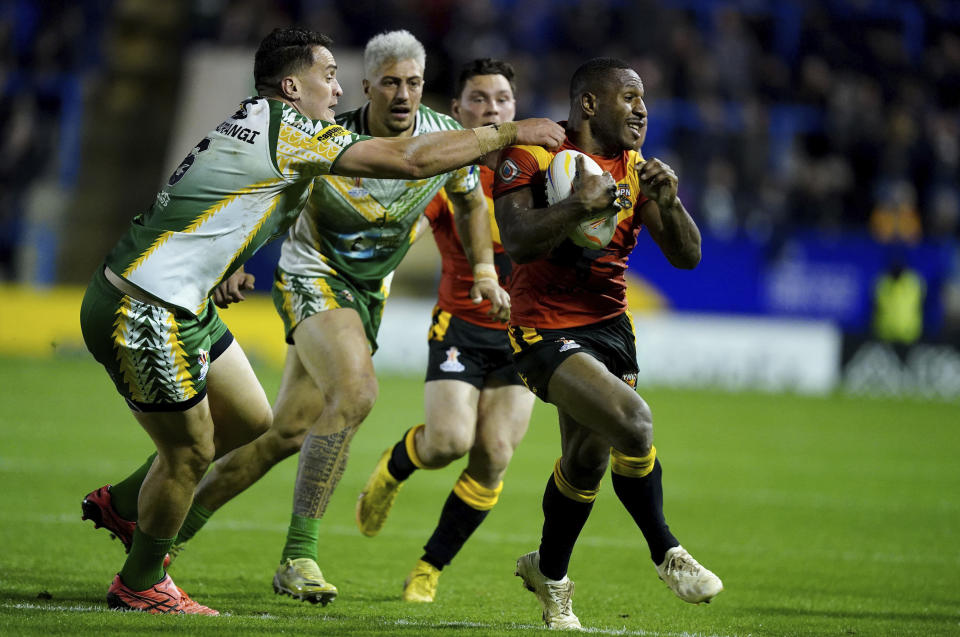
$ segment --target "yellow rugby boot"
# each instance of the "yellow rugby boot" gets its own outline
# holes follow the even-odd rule
[[[398,492],[403,483],[395,479],[390,473],[387,467],[392,449],[388,449],[382,455],[359,497],[356,507],[356,522],[360,532],[369,537],[377,535],[382,528],[391,509]]]
[[[419,560],[404,582],[402,600],[408,602],[433,602],[436,596],[438,581],[441,571],[423,560]]]
[[[308,558],[286,559],[278,568],[273,579],[273,589],[278,594],[289,595],[295,599],[326,605],[337,597],[338,591],[336,587],[326,581],[315,560]]]

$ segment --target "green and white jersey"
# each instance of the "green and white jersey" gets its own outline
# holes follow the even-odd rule
[[[381,179],[328,176],[317,179],[307,205],[282,245],[279,267],[287,273],[305,276],[345,276],[354,280],[376,282],[394,270],[407,252],[413,240],[417,220],[434,195],[443,187],[449,192],[466,193],[479,186],[479,172],[476,166],[467,166],[452,172],[420,180]],[[421,105],[416,116],[413,135],[462,128],[454,119]],[[338,116],[335,121],[351,131],[368,136],[367,106]]]
[[[364,138],[330,122],[309,120],[284,102],[263,98],[251,98],[243,102],[239,110],[210,133],[186,157],[157,196],[151,208],[134,219],[130,229],[105,259],[110,269],[155,298],[197,314],[203,309],[211,291],[268,241],[287,230],[305,204],[316,177],[330,173],[344,149]]]

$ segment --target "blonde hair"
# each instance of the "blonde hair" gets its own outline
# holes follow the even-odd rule
[[[364,51],[364,78],[371,79],[387,62],[411,59],[417,63],[422,73],[425,68],[425,49],[416,37],[406,30],[396,30],[378,34],[369,40]]]

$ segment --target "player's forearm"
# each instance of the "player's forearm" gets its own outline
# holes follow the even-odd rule
[[[476,129],[434,132],[407,138],[372,138],[355,143],[342,153],[333,167],[336,174],[346,176],[405,179],[423,179],[476,163],[484,154],[511,144],[516,138],[516,129],[502,126],[499,132],[491,126]]]
[[[445,131],[426,134],[406,139],[407,145],[404,151],[405,162],[414,174],[414,178],[423,178],[450,171],[468,165],[477,163],[489,153],[515,143],[517,138],[516,125],[501,124],[499,129],[489,126],[460,131]]]
[[[470,193],[465,197],[463,202],[457,202],[454,206],[454,219],[464,252],[472,268],[479,264],[485,264],[494,265],[494,254],[489,217],[486,200],[481,191],[479,194]]]
[[[550,253],[582,219],[584,215],[584,207],[574,196],[546,208],[527,209],[514,207],[503,208],[498,207],[496,215],[501,237],[501,242],[511,259],[518,263],[526,263],[542,258]]]
[[[675,197],[671,204],[660,208],[660,216],[662,223],[661,239],[660,243],[662,251],[673,266],[685,269],[695,268],[701,260],[701,236],[698,228],[678,197]]]

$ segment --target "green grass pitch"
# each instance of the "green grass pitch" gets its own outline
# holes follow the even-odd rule
[[[960,408],[954,404],[650,389],[642,392],[654,410],[657,448],[664,467],[666,511],[671,527],[693,555],[723,578],[726,589],[711,605],[691,606],[676,599],[657,578],[640,535],[606,481],[575,552],[569,573],[577,584],[574,607],[584,626],[596,634],[661,636],[834,635],[960,635]],[[353,524],[355,498],[381,451],[422,416],[420,375],[381,378],[379,403],[354,440],[349,467],[323,521],[320,554],[324,574],[341,589],[339,600],[324,608],[273,595],[271,584],[290,512],[295,461],[290,458],[217,514],[170,570],[177,582],[201,602],[223,611],[224,617],[165,617],[107,612],[104,593],[123,560],[122,546],[80,518],[80,500],[87,491],[124,476],[152,450],[148,439],[129,415],[101,369],[86,356],[48,360],[0,359],[0,634],[143,634],[174,630],[196,635],[289,634],[366,635],[511,635],[544,633],[536,601],[512,574],[516,557],[537,547],[541,521],[540,496],[559,448],[553,408],[541,404],[507,475],[502,500],[441,579],[436,603],[412,606],[398,601],[401,588],[463,463],[435,472],[417,472],[402,492],[382,534],[374,539],[362,537]],[[261,366],[258,371],[270,397],[276,392],[279,371]]]

